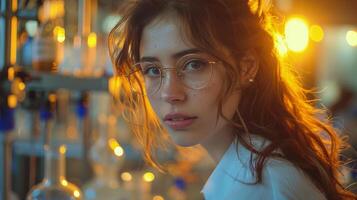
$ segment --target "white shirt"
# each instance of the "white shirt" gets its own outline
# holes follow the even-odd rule
[[[208,179],[201,192],[203,193],[205,200],[290,200],[327,200],[324,196],[303,172],[291,163],[283,159],[269,158],[265,163],[262,174],[262,182],[254,185],[256,178],[255,171],[250,169],[250,157],[252,153],[242,145],[238,143],[238,152],[237,149],[237,139],[229,147]],[[251,141],[254,146],[260,148],[266,145],[266,141],[259,137],[254,136]]]

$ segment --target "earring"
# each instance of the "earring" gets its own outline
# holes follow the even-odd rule
[[[252,79],[251,77],[248,81],[251,83],[255,82],[254,81],[253,77]]]

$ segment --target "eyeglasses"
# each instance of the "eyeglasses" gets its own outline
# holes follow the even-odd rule
[[[182,57],[176,62],[175,67],[164,67],[161,63],[157,62],[140,62],[136,63],[133,67],[140,70],[144,80],[146,92],[149,94],[154,94],[159,91],[164,80],[165,76],[164,70],[175,70],[177,76],[183,85],[188,88],[197,90],[202,89],[206,87],[210,81],[213,73],[213,65],[216,64],[216,61],[212,61],[211,57],[205,54],[189,54]]]

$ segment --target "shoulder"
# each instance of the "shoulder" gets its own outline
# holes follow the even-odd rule
[[[288,161],[283,159],[269,158],[266,163],[264,167],[263,174],[263,183],[269,185],[273,193],[274,199],[285,199],[298,200],[302,199],[307,200],[324,200],[325,198],[323,194],[317,188],[306,174],[299,168],[294,165]]]
[[[314,184],[307,174],[301,169],[289,161],[285,159],[272,157],[268,157],[264,165],[262,173],[262,183],[258,183],[255,188],[264,188],[263,190],[266,194],[270,193],[270,199],[275,200],[324,200],[326,199],[323,194]],[[250,140],[250,144],[252,144],[257,150],[261,150],[265,147],[270,144],[270,141],[256,135],[252,135]],[[251,152],[247,149],[243,147],[239,150],[241,158],[246,161],[247,167],[250,163],[249,161],[252,155],[254,165],[257,158],[257,155]],[[256,174],[254,169],[248,167],[256,181],[257,179]],[[278,149],[275,153],[283,154]]]
[[[227,150],[218,164],[208,179],[202,191],[206,200],[225,199],[223,200],[242,199],[256,200],[260,199],[271,200],[325,200],[324,196],[315,186],[309,178],[303,171],[296,167],[290,162],[286,160],[269,157],[266,161],[262,173],[262,182],[257,183],[257,178],[255,170],[251,166],[251,159],[256,160],[256,155],[243,146],[236,142],[233,142]],[[252,145],[258,149],[263,147],[269,143],[258,137],[252,137],[250,141]]]

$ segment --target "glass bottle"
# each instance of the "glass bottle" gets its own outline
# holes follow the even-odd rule
[[[79,188],[75,185],[71,183],[66,180],[65,171],[65,157],[66,147],[63,145],[55,147],[54,145],[44,145],[45,155],[45,171],[44,178],[41,183],[33,187],[30,191],[27,196],[27,200],[78,200],[82,199],[82,194]]]
[[[76,136],[76,139],[80,148],[79,153],[80,157],[75,160],[71,160],[72,166],[70,174],[76,175],[79,179],[82,184],[90,180],[93,175],[93,170],[92,170],[88,155],[89,153],[91,142],[91,127],[90,118],[89,114],[90,112],[88,104],[89,100],[89,94],[86,92],[81,92],[79,99],[77,101],[75,111],[75,116],[73,116],[73,121],[68,123],[73,125],[74,131],[73,131]]]
[[[119,176],[118,177],[119,167],[122,165],[124,152],[122,148],[118,142],[112,134],[110,134],[111,131],[106,129],[107,125],[110,127],[114,127],[114,123],[113,118],[106,119],[102,114],[99,120],[100,126],[100,130],[99,137],[90,150],[89,155],[95,175],[91,181],[84,185],[83,189],[84,195],[86,200],[131,200],[130,192],[122,188],[118,180]]]
[[[65,39],[65,31],[62,25],[63,24],[62,19],[64,12],[64,4],[63,0],[45,0],[42,7],[40,9],[39,16],[41,23],[39,30],[36,34],[34,38],[33,44],[32,65],[34,69],[38,71],[49,72],[56,72],[58,69],[58,64],[60,60],[63,53],[62,51],[63,49],[62,44]]]

